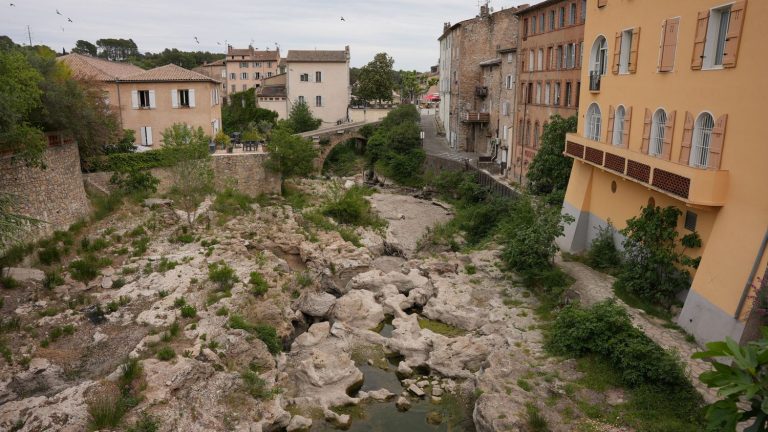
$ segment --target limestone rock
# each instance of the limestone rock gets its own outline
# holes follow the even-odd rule
[[[328,293],[322,292],[310,292],[305,294],[295,303],[294,308],[312,317],[325,317],[336,302],[336,297]]]
[[[367,392],[369,398],[382,402],[387,400],[396,395],[390,391],[383,388],[381,389]]]
[[[348,293],[336,300],[336,302],[332,310],[331,315],[334,320],[341,322],[351,327],[366,329],[376,327],[385,317],[382,306],[377,303],[372,292],[368,291],[355,290]]]
[[[413,369],[410,367],[408,365],[405,361],[401,361],[398,365],[396,372],[398,376],[398,377],[402,378],[407,377],[413,374]]]
[[[104,289],[108,289],[112,288],[113,284],[113,279],[110,277],[106,276],[102,278],[101,283],[101,287]]]
[[[405,411],[409,410],[411,406],[411,402],[405,397],[401,396],[399,396],[396,401],[395,403],[396,407],[399,411]]]
[[[309,429],[312,425],[312,420],[308,418],[304,417],[300,415],[296,415],[291,418],[290,422],[286,428],[287,432],[301,431],[305,431]]]
[[[408,390],[416,396],[421,397],[425,396],[425,392],[420,387],[415,384],[411,384],[408,388]]]
[[[10,267],[2,270],[3,277],[10,277],[20,282],[42,282],[45,277],[45,273],[41,270],[33,268],[26,268]]]

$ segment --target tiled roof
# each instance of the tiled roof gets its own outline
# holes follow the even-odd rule
[[[268,50],[263,51],[259,50],[253,50],[249,48],[245,49],[235,49],[233,48],[227,52],[227,56],[246,56],[245,60],[260,61],[279,61],[279,52],[277,51]],[[241,59],[236,58],[234,59],[230,61],[237,61]]]
[[[206,81],[219,82],[211,78],[202,74],[181,67],[173,64],[168,64],[122,78],[121,81],[130,82],[144,82],[167,81],[175,82],[178,81]]]
[[[85,55],[74,53],[58,57],[57,60],[66,64],[72,72],[75,78],[84,79],[94,79],[102,81],[110,81],[143,72],[142,68],[128,63],[114,62]]]
[[[287,92],[285,86],[262,86],[259,92],[259,97],[287,97]]]
[[[334,51],[312,50],[289,50],[287,56],[287,62],[346,62],[346,51]]]

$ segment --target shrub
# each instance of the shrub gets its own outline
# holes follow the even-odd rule
[[[60,262],[62,252],[56,244],[52,244],[38,251],[38,259],[42,265],[50,265],[56,262]]]
[[[212,207],[215,211],[228,216],[236,216],[252,212],[251,204],[255,202],[255,199],[232,188],[228,188],[218,193]]]
[[[296,274],[295,279],[296,283],[300,286],[305,288],[311,285],[313,281],[313,280],[310,274],[306,272],[301,272]]]
[[[173,269],[179,264],[176,261],[167,259],[166,257],[161,257],[160,261],[158,262],[157,271],[161,273],[165,273],[165,272]]]
[[[282,347],[281,339],[278,336],[275,328],[269,325],[261,324],[252,324],[246,321],[245,318],[237,314],[231,314],[228,323],[229,327],[233,329],[241,329],[254,334],[265,343],[270,353],[275,354],[281,351]]]
[[[585,309],[577,305],[568,305],[558,315],[553,324],[547,340],[547,347],[556,354],[580,357],[590,354],[596,354],[606,359],[616,370],[625,384],[631,387],[637,387],[643,385],[657,385],[678,388],[687,388],[691,386],[679,361],[676,357],[663,349],[650,339],[641,331],[634,327],[627,313],[622,307],[611,301],[606,301]]]
[[[138,420],[137,419],[134,425],[128,428],[126,432],[157,432],[160,427],[160,422],[155,418],[151,416],[145,412],[143,412]]]
[[[562,118],[558,115],[553,115],[544,129],[541,138],[541,146],[530,165],[527,177],[529,190],[533,193],[539,195],[545,195],[555,192],[560,192],[556,199],[560,199],[562,204],[562,192],[566,190],[568,184],[572,163],[572,159],[564,155],[565,135],[570,132],[576,132],[577,117]]]
[[[164,346],[157,351],[156,356],[159,360],[163,361],[167,361],[172,359],[175,358],[176,354],[173,348],[169,346]]]
[[[133,248],[132,255],[133,257],[142,256],[147,251],[149,246],[150,238],[146,236],[142,236],[138,238],[133,240],[132,240],[131,244]]]
[[[217,263],[213,263],[208,266],[209,271],[208,274],[209,280],[218,285],[219,290],[226,290],[231,289],[238,280],[234,270],[222,261]]]
[[[255,271],[250,273],[249,283],[252,287],[253,294],[257,296],[261,296],[267,293],[269,288],[267,282],[261,273]]]
[[[314,160],[317,156],[318,152],[313,143],[309,140],[296,135],[283,128],[279,128],[274,130],[269,141],[266,146],[269,153],[269,158],[264,165],[273,171],[282,173],[283,178],[301,177],[310,175],[314,170]]]
[[[0,287],[4,288],[5,289],[13,289],[17,288],[20,284],[17,280],[10,276],[0,276]]]
[[[372,212],[370,204],[364,197],[369,192],[364,188],[355,186],[343,192],[337,185],[332,192],[332,198],[322,209],[323,214],[332,218],[339,223],[360,226],[370,226],[374,227],[383,226],[384,222]]]
[[[128,170],[116,171],[110,179],[110,183],[114,184],[123,192],[138,198],[148,196],[156,192],[159,184],[160,180],[154,176],[147,170],[129,169]]]
[[[609,220],[607,227],[598,227],[598,232],[597,236],[592,242],[589,250],[587,254],[587,263],[592,267],[599,270],[611,270],[617,268],[621,263],[621,256],[614,243],[614,229]]]
[[[241,376],[246,391],[253,397],[257,399],[269,399],[277,392],[273,389],[269,389],[267,386],[266,381],[261,378],[254,372],[249,370],[242,373]]]
[[[116,389],[104,389],[91,400],[88,404],[88,412],[90,416],[89,429],[95,430],[116,428],[120,423],[127,410],[122,397]]]
[[[96,194],[90,197],[94,209],[93,218],[96,220],[101,220],[119,209],[123,202],[123,194],[119,191],[115,191],[108,195]]]
[[[70,273],[73,279],[86,283],[98,276],[100,269],[110,264],[112,262],[107,258],[98,258],[92,254],[87,254],[82,258],[71,262],[69,266]]]
[[[187,304],[187,305],[182,306],[180,309],[181,316],[184,318],[193,318],[197,316],[197,311],[195,307]]]
[[[328,174],[340,177],[350,176],[360,172],[363,167],[357,162],[360,158],[356,149],[356,141],[351,139],[334,147],[325,159],[322,171],[324,174]]]

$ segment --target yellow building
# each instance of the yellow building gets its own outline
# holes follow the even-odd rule
[[[750,337],[758,320],[751,312],[752,286],[766,274],[768,227],[768,146],[762,126],[762,103],[768,96],[768,84],[763,74],[768,66],[764,23],[768,21],[768,2],[761,0],[589,0],[584,38],[585,54],[581,91],[578,132],[567,136],[565,154],[575,159],[563,211],[577,218],[560,240],[563,250],[575,252],[587,249],[598,228],[609,220],[620,230],[628,219],[639,214],[641,208],[651,202],[659,206],[677,206],[683,213],[678,225],[681,234],[698,231],[704,246],[693,253],[703,256],[677,322],[701,342],[731,337],[738,339]]]

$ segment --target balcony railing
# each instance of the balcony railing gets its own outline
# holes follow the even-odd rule
[[[591,71],[590,73],[589,90],[594,92],[598,92],[600,91],[601,79],[601,74],[597,71]]]
[[[488,94],[488,88],[485,86],[476,86],[475,93],[476,96],[481,98],[485,98]]]
[[[576,134],[567,134],[566,139],[565,155],[597,167],[607,172],[665,194],[688,204],[715,207],[724,205],[729,181],[729,172],[724,170],[702,169],[676,163],[626,149],[608,145],[589,140]]]
[[[461,121],[467,123],[486,123],[490,122],[490,114],[481,112],[464,112],[461,116]]]

